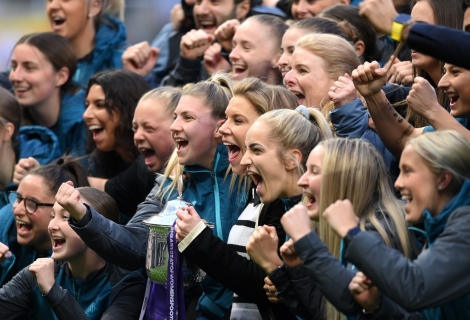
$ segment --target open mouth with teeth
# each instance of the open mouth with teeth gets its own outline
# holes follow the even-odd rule
[[[232,74],[233,78],[238,79],[242,76],[242,74],[246,72],[247,70],[247,68],[246,67],[238,66],[233,66],[232,69]]]
[[[33,225],[24,221],[20,220],[16,220],[17,230],[18,234],[23,234],[28,233],[32,230],[33,226]]]
[[[62,26],[65,22],[66,20],[64,18],[56,16],[53,16],[51,20],[53,28],[56,28]]]
[[[98,139],[101,134],[104,130],[104,127],[99,125],[90,125],[88,128],[92,134],[94,140]]]
[[[16,94],[16,95],[20,95],[25,93],[26,92],[30,90],[30,88],[28,87],[20,86],[16,86],[15,85],[14,90]]]
[[[152,164],[156,155],[153,149],[147,148],[140,148],[138,149],[140,153],[144,158],[145,160],[145,164],[147,165]]]
[[[262,177],[258,174],[254,172],[250,171],[248,171],[247,174],[252,180],[253,182],[256,186],[256,192],[260,192],[258,191],[263,187],[264,183],[264,181]]]
[[[459,95],[454,93],[450,94],[448,94],[448,96],[450,100],[450,106],[451,108],[454,107],[459,99]]]
[[[52,240],[53,250],[57,250],[63,247],[64,246],[66,241],[65,238],[59,237],[53,237]]]
[[[306,201],[306,206],[307,208],[311,208],[316,202],[316,199],[312,194],[308,193],[304,193],[304,198]]]
[[[216,25],[215,21],[212,19],[210,20],[199,20],[199,22],[200,28],[206,32],[210,31],[215,30],[217,26]]]
[[[305,95],[303,93],[292,91],[295,95],[297,98],[299,105],[304,105],[305,101]]]
[[[240,154],[240,149],[237,145],[227,142],[222,143],[226,146],[227,146],[229,155],[229,162],[231,163],[235,161],[236,159]]]
[[[179,152],[185,149],[188,145],[188,141],[184,139],[179,138],[175,138],[176,148],[177,146],[177,152]]]

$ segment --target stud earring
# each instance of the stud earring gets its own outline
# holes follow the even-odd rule
[[[288,166],[284,167],[287,169],[285,170],[288,170]]]
[[[439,185],[437,189],[439,190],[437,191],[442,191],[442,187],[440,186]]]

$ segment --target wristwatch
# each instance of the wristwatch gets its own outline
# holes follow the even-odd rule
[[[351,229],[350,229],[344,238],[345,244],[348,244],[351,240],[352,242],[353,237],[360,232],[361,232],[361,229],[359,227],[355,227]]]
[[[391,34],[391,38],[396,41],[401,42],[402,32],[404,28],[408,25],[413,22],[413,20],[411,16],[406,14],[399,14],[394,20],[392,24]]]

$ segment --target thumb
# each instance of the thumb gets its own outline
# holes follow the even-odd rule
[[[207,35],[207,40],[211,43],[214,41],[215,37],[214,35],[210,34]]]
[[[69,180],[70,181],[68,181],[65,183],[71,186],[74,187],[74,186],[73,182]]]
[[[200,218],[197,212],[193,206],[189,206],[187,210],[188,214],[196,218]]]
[[[272,226],[267,225],[263,225],[264,228],[270,237],[273,238],[276,236],[277,236],[276,228]]]
[[[352,77],[347,73],[345,73],[344,76],[346,78],[352,80]]]

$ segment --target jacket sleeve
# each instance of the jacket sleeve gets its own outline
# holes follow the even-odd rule
[[[336,134],[340,137],[356,138],[360,138],[363,134],[368,128],[368,113],[360,99],[356,99],[352,102],[344,105],[329,112],[331,121],[335,129]]]
[[[32,304],[31,293],[36,285],[35,277],[30,273],[28,268],[26,268],[21,271],[0,289],[0,318],[5,320],[16,319],[21,315],[26,313],[31,308]]]
[[[299,255],[301,260],[311,279],[323,294],[338,310],[346,315],[356,315],[361,312],[362,308],[357,303],[348,288],[349,284],[357,272],[345,268],[338,259],[331,255],[327,247],[319,238],[315,232],[310,232],[309,234],[295,242],[294,246]]]
[[[249,300],[254,303],[266,306],[271,305],[263,288],[264,284],[265,273],[260,267],[250,260],[241,256],[224,242],[214,235],[211,229],[206,227],[188,246],[183,252],[183,255],[197,265],[215,280],[231,290],[241,297]]]
[[[140,314],[145,293],[146,285],[145,279],[140,272],[134,272],[123,279],[113,288],[111,299],[111,304],[101,319],[104,320],[115,320],[138,319]]]
[[[143,267],[146,261],[147,239],[148,231],[146,226],[142,224],[142,221],[151,216],[160,212],[163,205],[159,198],[153,196],[159,188],[159,183],[157,183],[148,196],[145,201],[138,206],[138,211],[126,226],[119,225],[105,218],[93,209],[87,206],[87,214],[81,221],[77,222],[70,217],[69,224],[85,243],[89,247],[101,256],[105,260],[127,270],[136,270]]]
[[[470,61],[464,52],[470,52],[470,34],[464,31],[450,28],[422,23],[416,23],[410,29],[407,41],[410,48],[431,56],[439,60],[468,69],[470,70]],[[458,48],[458,50],[448,50],[448,48]]]
[[[175,68],[162,80],[162,86],[171,86],[176,87],[185,85],[189,83],[194,83],[198,81],[200,77],[201,67],[202,67],[200,59],[186,59],[180,55]]]
[[[63,320],[88,320],[88,318],[81,306],[69,291],[65,289],[63,289],[55,282],[48,293],[44,297],[58,319]]]
[[[323,319],[322,314],[322,294],[311,280],[303,265],[301,265],[294,267],[287,267],[284,265],[281,267],[276,269],[269,278],[272,281],[276,288],[276,293],[280,299],[295,315],[304,319]]]
[[[461,207],[451,214],[444,230],[435,242],[434,246],[420,254],[416,260],[410,261],[399,252],[386,246],[377,234],[369,232],[359,232],[348,245],[346,253],[346,258],[364,272],[381,291],[405,309],[415,311],[440,305],[455,299],[467,293],[470,286],[470,278],[467,273],[470,268],[470,261],[465,253],[470,252],[470,237],[462,235],[470,235],[470,207]]]

